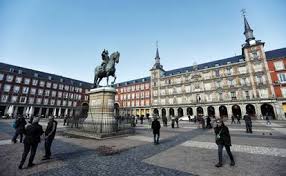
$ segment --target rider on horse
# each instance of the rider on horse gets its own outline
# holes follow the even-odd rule
[[[109,50],[105,50],[105,48],[101,55],[102,56],[102,60],[101,67],[102,65],[102,70],[105,71],[106,66],[109,60],[108,51]]]

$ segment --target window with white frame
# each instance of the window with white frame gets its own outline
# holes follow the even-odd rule
[[[285,65],[284,65],[283,61],[278,61],[274,62],[275,71],[276,70],[281,70],[285,69]]]
[[[239,73],[241,74],[245,74],[246,72],[246,67],[244,66],[240,66],[242,67],[238,67]]]
[[[24,78],[24,83],[25,85],[29,85],[31,80],[30,78]]]
[[[50,94],[50,90],[45,90],[45,96],[49,96]]]
[[[231,93],[231,98],[232,100],[236,100],[237,99],[236,96],[236,92],[234,91],[232,92]]]
[[[72,106],[72,101],[68,101],[68,106],[72,107],[70,106]]]
[[[141,106],[144,106],[144,100],[141,100],[140,104],[141,102]]]
[[[61,100],[57,100],[57,106],[60,106],[61,104]]]
[[[262,64],[254,64],[254,69],[256,72],[261,71],[262,71]]]
[[[51,88],[51,82],[47,82],[46,85],[47,88]]]
[[[77,106],[77,102],[73,102],[73,107],[76,107]]]
[[[66,92],[64,92],[63,95],[64,98],[68,98],[68,93]]]
[[[19,97],[16,96],[12,96],[11,101],[11,103],[16,103],[17,102],[17,98]]]
[[[55,105],[55,99],[51,99],[50,101],[50,105]]]
[[[34,104],[34,98],[33,97],[29,97],[29,104]]]
[[[233,69],[228,67],[226,70],[227,75],[232,75],[233,71]]]
[[[9,92],[11,89],[11,85],[9,84],[5,84],[4,87],[4,92]]]
[[[278,76],[280,83],[286,83],[286,73],[279,73]]]
[[[44,87],[45,85],[45,81],[40,81],[40,87]]]
[[[18,75],[15,80],[16,83],[21,83],[22,81],[22,77],[18,77]]]
[[[7,83],[8,82],[12,82],[14,77],[13,75],[7,75],[6,78]]]
[[[4,76],[4,74],[0,74],[0,80],[3,80]]]
[[[24,94],[28,94],[29,90],[29,87],[24,86],[22,89],[22,93]]]
[[[20,89],[20,86],[14,86],[13,89],[14,94],[15,93],[19,93]]]
[[[36,93],[36,88],[31,88],[30,94],[33,95],[37,94]]]
[[[262,89],[258,90],[259,93],[260,94],[260,98],[268,98],[268,90],[266,89]]]
[[[32,85],[35,86],[39,85],[38,84],[38,80],[37,79],[33,79],[32,81]]]
[[[59,89],[62,90],[63,90],[64,85],[63,84],[59,84]]]
[[[20,99],[20,103],[26,103],[27,97],[21,96]]]
[[[286,87],[281,87],[282,96],[285,98],[286,96]]]
[[[51,95],[52,97],[56,97],[56,91],[52,91]]]
[[[58,92],[58,98],[61,98],[62,96],[62,92]]]
[[[64,100],[62,105],[65,106],[67,105],[67,101],[65,100]]]
[[[1,102],[7,102],[8,100],[8,95],[2,95],[1,98]]]
[[[43,89],[38,89],[38,95],[43,95]]]
[[[59,84],[53,83],[53,89],[57,89],[58,85]]]
[[[36,104],[41,104],[42,100],[42,98],[37,98],[36,100]]]
[[[65,85],[64,88],[67,92],[69,90],[69,86],[67,85]]]
[[[142,91],[140,97],[143,98],[144,98],[144,91]]]

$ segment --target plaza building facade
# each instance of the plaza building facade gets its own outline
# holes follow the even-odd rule
[[[25,115],[29,116],[36,115],[46,117],[52,115],[57,116],[74,115],[75,111],[83,107],[87,114],[88,104],[88,91],[93,85],[89,83],[68,78],[35,70],[30,69],[4,63],[0,63],[0,95],[1,99],[0,104],[0,116],[8,115],[12,116],[19,115]]]
[[[150,71],[151,77],[151,113],[157,114],[161,117],[196,115],[205,115],[225,118],[229,118],[233,115],[243,116],[247,113],[252,115],[253,118],[260,118],[266,115],[270,115],[275,119],[285,119],[282,103],[277,100],[277,87],[273,82],[273,78],[269,69],[269,64],[277,58],[285,64],[286,48],[264,52],[264,42],[256,40],[246,18],[244,16],[244,34],[246,39],[242,47],[242,55],[236,56],[202,64],[177,69],[168,71],[164,70],[160,62],[158,47],[155,59],[155,63]],[[281,77],[284,81],[284,75],[284,70],[279,70],[279,74],[283,73]],[[284,83],[280,82],[279,86],[283,89]]]
[[[282,105],[284,114],[285,114],[286,117],[286,59],[285,48],[278,51],[282,53],[284,52],[284,54],[272,55],[267,55],[268,61],[268,65],[272,81],[272,84],[274,88],[274,92],[277,99]]]
[[[123,82],[116,84],[116,89],[117,93],[115,97],[115,109],[118,109],[118,115],[120,115],[124,116],[130,114],[128,115],[146,116],[150,115],[150,104],[151,100],[150,89],[150,77],[145,77],[139,79]]]

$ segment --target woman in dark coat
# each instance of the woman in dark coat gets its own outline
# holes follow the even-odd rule
[[[223,166],[222,165],[222,156],[223,148],[224,146],[229,156],[231,161],[230,165],[232,166],[236,165],[235,164],[232,153],[231,153],[230,149],[231,143],[231,139],[228,128],[224,125],[223,121],[219,120],[217,120],[217,125],[214,129],[216,137],[216,143],[218,146],[218,152],[219,162],[214,166],[219,167]]]

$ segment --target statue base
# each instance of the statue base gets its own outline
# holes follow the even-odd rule
[[[112,87],[102,87],[98,88],[95,88],[90,90],[89,95],[89,107],[88,116],[83,123],[83,130],[86,131],[96,133],[104,133],[108,134],[117,131],[117,123],[114,117],[114,106],[116,90]]]

